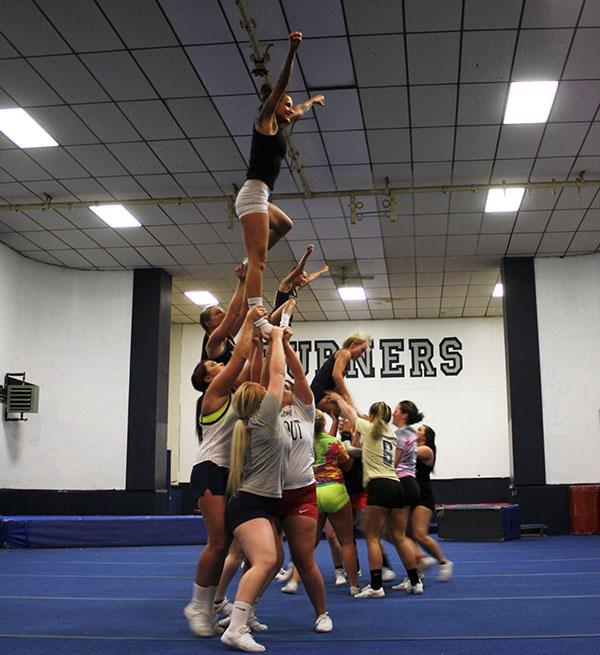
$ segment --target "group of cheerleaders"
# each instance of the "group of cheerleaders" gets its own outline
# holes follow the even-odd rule
[[[276,86],[266,90],[254,126],[247,179],[236,198],[236,211],[242,225],[247,257],[235,271],[239,281],[227,311],[212,306],[202,312],[200,321],[206,332],[201,358],[192,375],[192,385],[201,393],[196,408],[196,423],[200,443],[190,483],[207,530],[207,542],[198,561],[192,598],[183,611],[194,634],[205,638],[219,633],[222,643],[247,652],[265,651],[252,635],[269,629],[255,615],[255,603],[280,570],[284,557],[282,531],[286,537],[297,580],[301,580],[316,613],[315,632],[331,632],[334,626],[327,611],[324,582],[313,552],[327,518],[337,537],[351,595],[358,599],[383,597],[381,537],[387,536],[397,548],[408,577],[394,588],[417,594],[423,593],[422,574],[428,561],[406,535],[409,524],[412,537],[440,563],[440,579],[448,579],[453,568],[435,541],[426,536],[434,500],[427,480],[435,461],[434,431],[426,426],[412,429],[423,417],[411,400],[397,403],[393,411],[385,402],[375,402],[364,416],[357,408],[343,379],[351,361],[359,359],[369,347],[369,335],[352,334],[320,369],[310,384],[290,341],[290,324],[298,290],[327,270],[327,266],[309,275],[303,268],[313,249],[309,244],[302,259],[280,283],[274,310],[269,316],[262,301],[262,281],[268,250],[294,226],[284,212],[268,201],[287,149],[283,129],[325,98],[319,95],[295,106],[286,91],[301,33],[291,32],[288,52]],[[362,588],[359,580],[352,508],[342,471],[351,468],[358,455],[362,457],[362,501],[355,499],[355,508],[363,507],[362,525],[367,545],[371,582]],[[244,568],[233,603],[229,603],[224,594],[243,557]],[[331,416],[331,428],[326,432],[326,415]]]

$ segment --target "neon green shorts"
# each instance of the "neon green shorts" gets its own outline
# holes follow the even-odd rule
[[[320,514],[334,514],[343,508],[350,500],[345,484],[335,483],[325,483],[317,486],[317,503]]]

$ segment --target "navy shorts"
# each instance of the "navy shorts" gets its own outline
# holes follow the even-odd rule
[[[412,507],[419,503],[420,493],[420,489],[416,479],[410,476],[406,476],[399,479],[402,486],[405,501],[407,506]]]
[[[211,491],[212,495],[219,496],[225,496],[229,470],[228,468],[219,466],[211,461],[204,461],[194,465],[192,470],[190,484],[195,499],[201,498],[207,490]]]
[[[231,498],[227,505],[225,513],[225,524],[228,531],[232,533],[239,525],[256,518],[269,518],[282,500],[278,498],[266,497],[240,491],[237,495]]]

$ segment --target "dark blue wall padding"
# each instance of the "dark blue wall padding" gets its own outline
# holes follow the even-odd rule
[[[71,517],[58,516],[13,516],[0,518],[0,543],[16,548],[39,547],[141,546],[162,545],[183,545],[206,544],[207,536],[203,518],[199,516],[78,516]]]

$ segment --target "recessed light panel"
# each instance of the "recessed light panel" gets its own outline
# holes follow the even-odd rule
[[[18,146],[22,148],[54,147],[59,145],[27,112],[20,108],[12,108],[8,109],[0,109],[0,130],[12,141]]]
[[[485,213],[515,212],[519,210],[525,190],[522,186],[515,188],[505,188],[489,189],[485,207]]]
[[[499,283],[496,284],[492,293],[492,297],[498,298],[503,297],[503,284],[499,282]]]
[[[112,228],[122,228],[137,227],[141,226],[140,222],[124,207],[121,205],[98,205],[88,207]]]
[[[558,85],[558,81],[537,81],[533,82],[515,82],[510,85],[506,110],[504,120],[504,124],[522,124],[543,123],[547,121],[554,101]]]
[[[195,291],[189,291],[183,292],[190,300],[196,304],[201,306],[205,306],[218,305],[218,300],[209,292],[205,290],[199,290]]]
[[[338,292],[343,301],[357,301],[366,299],[366,295],[365,291],[363,287],[356,287],[347,286],[343,287],[339,287]]]

